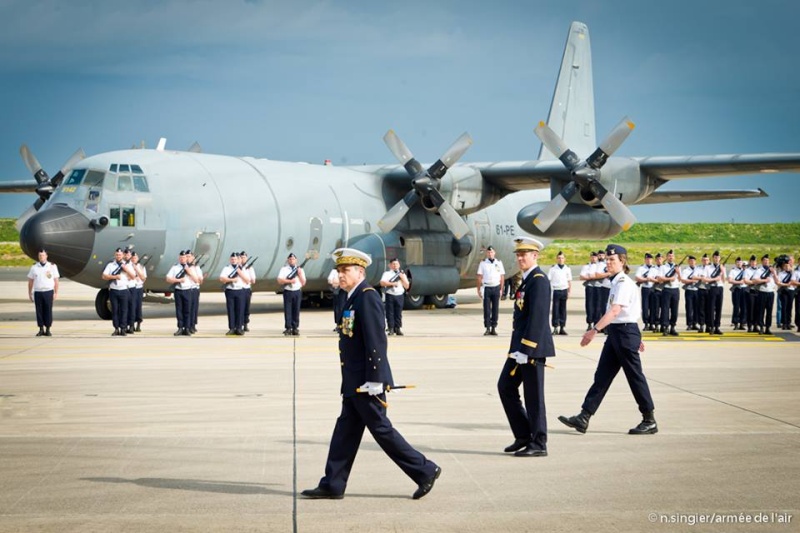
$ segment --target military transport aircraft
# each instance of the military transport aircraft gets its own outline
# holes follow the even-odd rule
[[[367,278],[376,285],[390,258],[398,257],[413,281],[407,302],[412,308],[427,302],[444,307],[448,294],[475,284],[475,272],[485,247],[492,245],[506,264],[514,265],[511,237],[526,232],[542,239],[606,239],[631,226],[635,220],[627,205],[766,196],[762,190],[660,192],[656,189],[673,179],[718,175],[800,171],[800,153],[626,158],[610,157],[633,129],[633,123],[625,117],[600,145],[596,145],[592,68],[589,33],[586,25],[575,21],[570,28],[547,124],[541,122],[535,131],[543,142],[538,160],[455,164],[473,142],[466,133],[433,165],[423,166],[393,131],[383,138],[401,165],[333,166],[206,154],[196,144],[187,151],[167,150],[163,138],[157,148],[114,151],[84,158],[80,149],[57,175],[50,178],[25,145],[20,153],[37,181],[0,183],[0,192],[36,191],[38,199],[19,220],[21,249],[33,259],[42,246],[66,277],[100,289],[96,302],[99,316],[108,317],[107,290],[100,274],[114,248],[134,245],[149,274],[146,288],[153,294],[171,291],[164,278],[180,250],[193,248],[205,272],[215,278],[232,251],[244,250],[260,259],[254,266],[259,279],[255,291],[277,291],[276,276],[290,251],[301,257],[307,275],[306,297],[319,297],[328,289],[326,278],[332,266],[329,252],[343,245],[358,248],[374,257]],[[206,283],[203,290],[219,290],[217,283]],[[185,200],[179,208],[173,199],[179,194]]]

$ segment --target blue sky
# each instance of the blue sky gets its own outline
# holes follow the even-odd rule
[[[90,154],[128,147],[143,140],[152,148],[163,135],[171,147],[185,149],[197,140],[206,152],[339,164],[394,163],[381,137],[393,127],[421,160],[432,161],[464,130],[476,141],[463,161],[534,160],[540,145],[532,130],[547,114],[569,24],[573,19],[588,23],[592,43],[598,139],[627,114],[638,126],[617,154],[631,156],[774,152],[800,152],[800,31],[800,3],[793,1],[586,1],[543,2],[447,0],[394,2],[315,0],[274,1],[108,0],[99,1],[1,0],[0,11],[0,180],[30,178],[17,150],[26,141],[51,175],[78,146]],[[764,188],[771,196],[765,199],[633,207],[639,221],[690,221],[785,222],[798,220],[794,203],[800,196],[800,174],[686,180],[662,188]],[[0,217],[17,217],[34,199],[33,195],[2,195]]]

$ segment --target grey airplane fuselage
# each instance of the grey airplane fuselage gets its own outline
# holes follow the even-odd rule
[[[59,249],[58,243],[48,242],[47,232],[36,234],[32,229],[45,218],[70,219],[83,235],[83,257],[66,266],[66,275],[83,284],[103,289],[101,272],[117,247],[132,246],[148,269],[147,289],[156,292],[170,292],[165,276],[180,250],[192,249],[207,278],[202,290],[220,290],[216,281],[231,252],[245,251],[256,259],[257,291],[277,291],[276,276],[291,251],[303,262],[308,281],[304,292],[328,290],[326,279],[333,265],[329,253],[340,246],[354,246],[372,255],[374,261],[367,274],[369,282],[377,284],[390,259],[396,257],[415,275],[416,294],[446,294],[475,284],[475,272],[486,246],[492,245],[509,270],[515,270],[512,238],[523,233],[515,220],[521,207],[548,198],[547,191],[529,191],[491,198],[489,207],[476,210],[465,218],[471,233],[457,242],[439,216],[417,205],[394,230],[384,235],[376,225],[405,184],[391,182],[372,167],[339,167],[173,151],[129,150],[101,154],[83,160],[20,235],[26,253],[39,246]],[[61,227],[61,234],[68,234],[72,229]],[[60,253],[50,253],[57,264]],[[76,172],[85,171],[83,181]]]

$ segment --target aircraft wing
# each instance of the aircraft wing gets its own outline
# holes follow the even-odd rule
[[[763,190],[759,188],[755,190],[714,190],[656,191],[637,203],[636,205],[670,203],[713,200],[722,200],[766,197],[769,195]]]
[[[559,160],[539,160],[537,161],[503,162],[491,163],[468,163],[464,165],[479,170],[485,181],[499,188],[513,192],[527,190],[550,188],[551,177],[566,180],[570,177],[569,172]]]
[[[37,184],[35,180],[27,179],[28,180],[8,181],[0,181],[0,193],[36,193]]]
[[[701,156],[678,156],[633,158],[638,162],[641,172],[652,177],[666,181],[677,179],[706,177],[724,175],[747,174],[800,171],[800,153],[763,153],[756,154],[711,155]]]

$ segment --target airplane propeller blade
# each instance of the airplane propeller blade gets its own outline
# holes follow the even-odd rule
[[[31,207],[22,214],[18,219],[16,224],[20,229],[25,221],[37,211],[38,211],[51,195],[55,188],[59,186],[65,175],[67,175],[78,162],[85,158],[85,153],[80,148],[73,153],[67,161],[55,175],[51,179],[27,145],[23,144],[20,148],[20,153],[27,167],[33,175],[37,183],[36,191],[39,196]]]
[[[603,206],[615,222],[621,226],[623,231],[627,231],[636,221],[635,217],[628,207],[613,194],[611,194],[599,181],[595,181],[590,184],[590,189],[593,193],[600,201]]]
[[[578,191],[578,186],[576,182],[572,181],[566,185],[534,219],[533,224],[544,233],[557,219],[566,207],[572,197]]]
[[[460,239],[470,231],[468,226],[461,217],[452,205],[445,201],[441,194],[436,188],[431,191],[431,196],[434,202],[437,206],[437,211],[456,239]]]
[[[622,227],[623,231],[627,231],[636,221],[635,217],[628,207],[618,198],[604,187],[600,181],[601,169],[609,158],[621,145],[636,126],[627,116],[620,121],[587,159],[583,162],[546,123],[540,122],[535,132],[547,149],[559,159],[570,172],[573,178],[534,219],[534,224],[539,230],[544,232],[556,221],[578,189],[585,187],[598,199],[614,221]]]
[[[385,214],[377,224],[384,233],[390,232],[402,219],[410,209],[419,199],[419,197],[415,190],[412,189]]]
[[[439,214],[452,233],[459,238],[469,232],[469,228],[455,209],[446,201],[438,190],[441,178],[445,175],[447,171],[469,148],[472,144],[472,138],[465,132],[448,149],[443,156],[426,170],[414,157],[411,151],[392,129],[384,135],[384,141],[388,147],[412,178],[412,189],[383,216],[377,225],[386,233],[394,228],[417,201],[424,199],[423,205],[428,209]]]
[[[635,127],[635,125],[626,115],[615,127],[604,140],[600,144],[594,153],[587,158],[587,164],[594,169],[600,169],[611,155],[618,149]]]

